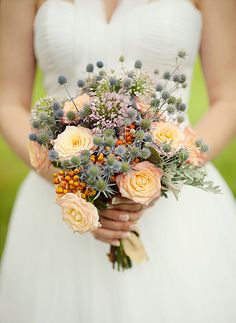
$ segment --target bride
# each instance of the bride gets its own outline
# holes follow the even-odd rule
[[[236,209],[232,195],[217,170],[209,162],[208,167],[209,178],[221,187],[223,194],[219,195],[204,192],[192,187],[185,187],[178,202],[171,196],[167,199],[161,198],[151,207],[144,210],[137,204],[128,204],[118,198],[115,204],[101,214],[102,227],[93,233],[81,236],[72,233],[61,220],[59,208],[54,202],[54,191],[50,181],[50,173],[37,174],[32,170],[21,186],[11,218],[6,246],[1,265],[0,284],[0,323],[144,323],[236,323]],[[235,103],[236,65],[235,61],[236,41],[236,2],[232,0],[225,1],[199,0],[119,0],[1,0],[0,35],[1,39],[0,56],[0,121],[3,135],[12,148],[29,165],[27,148],[28,123],[36,60],[43,71],[45,87],[49,95],[65,95],[57,85],[57,76],[65,73],[70,83],[70,90],[74,94],[77,79],[83,77],[86,64],[102,59],[109,67],[117,68],[117,57],[124,54],[127,67],[136,59],[141,59],[146,70],[152,72],[157,66],[161,74],[172,67],[175,55],[182,48],[188,53],[181,70],[191,80],[196,54],[200,53],[210,100],[210,109],[197,126],[195,131],[211,145],[210,160],[219,154],[236,132],[236,110]],[[105,256],[110,244],[116,245],[119,239],[128,235],[138,220],[142,238],[149,255],[149,260],[124,273],[113,271]],[[186,103],[189,97],[189,87],[181,93]]]

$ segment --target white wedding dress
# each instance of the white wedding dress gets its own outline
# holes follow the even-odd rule
[[[212,164],[208,165],[209,178],[221,187],[223,194],[219,195],[202,191],[192,187],[184,187],[179,202],[170,194],[168,199],[162,198],[151,208],[147,210],[140,220],[142,239],[149,256],[149,260],[124,273],[118,273],[112,269],[106,255],[109,247],[93,238],[91,234],[79,235],[72,232],[62,220],[59,208],[54,202],[55,198],[53,186],[32,171],[21,185],[11,219],[5,251],[2,259],[0,279],[0,323],[207,323],[236,323],[236,211],[234,199],[224,181]],[[182,68],[190,82],[196,56],[199,49],[202,21],[201,14],[189,0],[158,0],[150,3],[145,0],[121,0],[109,24],[106,22],[102,0],[75,0],[71,2],[60,0],[48,0],[42,5],[37,14],[34,25],[34,41],[36,58],[43,71],[46,90],[51,95],[64,95],[64,91],[57,85],[57,76],[62,74],[67,76],[73,94],[77,79],[83,77],[86,63],[102,60],[108,67],[119,67],[118,58],[122,53],[125,57],[127,66],[131,66],[136,59],[142,60],[144,67],[151,72],[158,67],[161,73],[173,67],[177,50],[184,49],[188,54]],[[190,87],[182,92],[184,100],[188,102]]]

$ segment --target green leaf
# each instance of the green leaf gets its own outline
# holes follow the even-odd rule
[[[151,147],[149,149],[151,153],[150,157],[148,159],[149,162],[154,164],[155,166],[159,166],[161,162],[161,158],[159,154],[156,150],[155,148]]]

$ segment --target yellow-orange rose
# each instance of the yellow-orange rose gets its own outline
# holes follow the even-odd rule
[[[184,142],[183,144],[186,149],[188,149],[189,153],[189,157],[188,162],[197,166],[203,165],[205,161],[204,154],[200,152],[198,148],[196,147],[195,142],[197,139],[197,135],[195,131],[191,128],[190,127],[186,127],[184,130],[184,136],[185,134]]]
[[[30,141],[29,139],[28,144],[28,149],[30,161],[32,166],[39,172],[43,172],[48,170],[51,164],[51,163],[48,157],[48,150],[45,146],[41,145],[34,141]]]
[[[99,217],[97,209],[93,204],[86,201],[78,195],[71,193],[66,193],[62,198],[57,200],[57,203],[62,207],[63,219],[73,230],[75,232],[79,232],[80,234],[94,230],[101,226],[99,222]]]
[[[171,144],[172,147],[175,148],[179,149],[181,146],[185,137],[183,132],[176,125],[166,122],[154,122],[152,125],[151,130],[153,137],[153,141],[158,144],[165,143]]]
[[[147,161],[145,161],[135,165],[131,171],[125,174],[121,174],[116,177],[116,181],[121,195],[132,200],[137,203],[147,205],[156,198],[160,197],[161,189],[161,181],[162,173],[160,169],[156,167],[151,163]]]
[[[77,155],[83,150],[91,149],[93,146],[93,138],[91,130],[87,128],[85,128],[81,126],[67,126],[65,130],[60,134],[58,135],[57,139],[54,140],[54,148],[57,152],[61,160],[64,160],[76,155]]]

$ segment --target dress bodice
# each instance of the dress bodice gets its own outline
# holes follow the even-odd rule
[[[52,95],[64,95],[63,89],[57,85],[57,76],[62,74],[67,76],[72,93],[74,92],[77,79],[85,76],[85,68],[88,63],[94,63],[98,60],[102,60],[109,68],[119,68],[118,57],[122,54],[125,58],[127,67],[131,66],[136,59],[140,59],[148,72],[152,72],[156,68],[162,73],[167,70],[172,70],[175,63],[175,58],[178,51],[183,50],[187,51],[187,56],[181,68],[181,72],[186,74],[189,84],[191,80],[195,59],[199,49],[201,30],[201,14],[189,0],[158,0],[154,1],[142,0],[120,0],[109,23],[107,23],[102,0],[74,0],[73,2],[64,0],[47,0],[39,9],[36,15],[34,25],[34,42],[36,58],[44,74],[44,84],[48,93]],[[190,86],[183,91],[184,100],[188,101]]]

